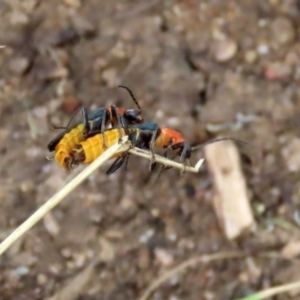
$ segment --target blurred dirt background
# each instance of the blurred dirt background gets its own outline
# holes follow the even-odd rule
[[[26,235],[12,246],[1,259],[0,286],[0,299],[45,299],[54,295],[52,299],[111,300],[139,299],[148,285],[167,269],[200,254],[232,250],[247,251],[252,255],[242,259],[220,261],[195,267],[173,277],[154,292],[149,299],[187,300],[192,299],[235,299],[260,289],[299,279],[300,221],[299,207],[300,187],[299,175],[300,167],[300,67],[300,1],[292,0],[209,0],[205,1],[187,0],[130,0],[50,0],[0,0],[0,44],[7,46],[0,50],[0,154],[0,239],[4,238],[81,169],[68,173],[55,162],[46,160],[48,142],[58,133],[49,124],[65,125],[76,108],[83,104],[91,111],[97,107],[115,104],[130,108],[135,106],[126,91],[116,88],[120,83],[131,88],[143,109],[144,118],[178,130],[183,133],[188,143],[194,145],[216,136],[231,136],[247,141],[256,149],[246,151],[252,162],[244,161],[243,166],[257,227],[234,241],[228,241],[221,229],[212,206],[212,179],[204,165],[200,173],[181,176],[179,170],[168,170],[157,180],[157,173],[149,174],[148,161],[135,157],[130,158],[127,174],[121,170],[108,177],[104,169],[96,172]],[[296,245],[296,251],[283,255],[292,256],[292,262],[281,260],[282,250],[286,245]],[[273,250],[279,257],[260,258],[257,253]],[[271,299],[299,299],[299,293],[289,293]],[[200,151],[193,155],[194,162],[203,155]],[[63,290],[64,296],[57,298]]]

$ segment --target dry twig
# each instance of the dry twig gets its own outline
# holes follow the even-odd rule
[[[288,292],[293,290],[300,289],[300,281],[296,281],[296,282],[285,284],[269,288],[266,289],[256,293],[249,296],[244,297],[237,300],[261,300],[269,298],[282,293]]]
[[[222,252],[197,256],[189,259],[183,262],[177,266],[166,272],[153,281],[147,288],[143,294],[138,300],[147,300],[156,289],[168,280],[174,276],[185,271],[188,267],[193,267],[200,263],[207,263],[218,260],[227,259],[234,259],[246,257],[250,253],[233,251],[234,252]],[[269,288],[237,300],[262,300],[279,294],[297,289],[300,289],[300,280],[295,282],[286,284]],[[258,253],[258,256],[273,259],[281,259],[290,261],[294,261],[289,258],[287,258],[277,253],[271,252],[264,252],[262,253]]]
[[[91,164],[75,177],[35,212],[25,221],[8,236],[0,245],[0,255],[2,255],[11,245],[31,228],[59,203],[74,189],[99,167],[105,162],[110,159],[113,155],[117,153],[121,153],[129,150],[130,153],[150,159],[152,158],[151,152],[144,151],[140,149],[130,149],[132,146],[128,139],[127,135],[121,139],[121,143],[117,143],[108,149],[99,157]],[[180,164],[157,155],[155,155],[155,160],[163,164],[183,170],[197,173],[203,161],[203,159],[200,160],[195,167],[186,167]]]
[[[228,141],[223,143],[215,143],[205,148],[205,154],[209,170],[213,180],[215,193],[214,194],[214,205],[216,213],[228,239],[233,239],[240,235],[244,230],[252,227],[255,223],[247,191],[246,181],[242,171],[238,152],[234,143]]]
[[[168,271],[167,272],[160,276],[150,284],[142,296],[137,300],[147,300],[152,293],[162,284],[174,276],[186,270],[187,268],[195,266],[197,264],[202,263],[206,263],[217,260],[226,259],[239,258],[244,257],[248,254],[245,253],[237,252],[219,252],[221,253],[208,254],[195,257],[185,261],[174,268]]]

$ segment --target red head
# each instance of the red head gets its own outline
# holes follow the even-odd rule
[[[182,161],[186,159],[189,159],[191,155],[191,148],[186,144],[182,135],[182,134],[174,130],[168,128],[162,127],[164,128],[160,128],[160,131],[158,136],[155,142],[155,146],[169,149],[175,151],[177,150],[180,157],[180,161]]]
[[[160,128],[159,134],[155,142],[155,146],[158,147],[164,148],[168,148],[172,149],[172,147],[178,144],[184,143],[184,140],[182,134],[174,130],[165,127],[161,127],[163,128]]]

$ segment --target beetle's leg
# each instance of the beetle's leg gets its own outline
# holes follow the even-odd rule
[[[119,134],[119,141],[120,143],[122,136],[123,138],[123,134],[122,130],[124,130],[125,134],[128,135],[129,133],[128,125],[126,123],[123,117],[120,113],[118,109],[115,105],[112,105],[111,107],[112,115],[117,118],[117,126]]]
[[[81,110],[82,112],[83,122],[84,128],[82,134],[83,134],[83,138],[86,139],[88,136],[91,130],[90,125],[88,118],[88,115],[86,110],[83,106]]]
[[[181,155],[180,156],[180,163],[183,163],[184,167],[184,170],[182,170],[181,174],[184,174],[186,171],[186,166],[185,162],[187,158],[186,157],[187,150],[188,146],[187,147],[186,143],[184,143]]]
[[[106,119],[107,115],[106,114],[108,113],[108,109],[107,108],[103,116],[101,123],[101,133],[103,138],[103,142],[102,146],[104,150],[107,149],[106,142],[105,132],[106,126],[106,121],[107,117]]]
[[[80,111],[84,110],[86,109],[82,106],[76,109],[76,110],[72,115],[68,123],[66,128],[69,129],[73,120],[75,117],[79,112]]]
[[[129,155],[131,155],[127,152],[131,149],[129,149],[123,153],[122,154],[122,155],[117,158],[109,168],[106,173],[108,175],[112,174],[113,173],[120,168],[123,164],[125,161],[125,167],[127,170],[127,166]]]
[[[149,170],[151,171],[151,169],[153,165],[155,162],[155,156],[154,152],[153,148],[154,150],[155,140],[156,140],[159,128],[158,125],[153,132],[152,135],[149,145],[149,149],[151,153],[152,157],[150,160]]]
[[[128,163],[130,155],[129,152],[126,156],[125,167],[125,172],[127,172],[128,167]]]
[[[57,126],[53,124],[51,124],[51,127],[54,129],[65,129],[65,130],[70,128],[72,122],[75,117],[82,108],[83,110],[83,106],[82,106],[77,109],[76,110],[72,115],[67,125],[68,126]]]

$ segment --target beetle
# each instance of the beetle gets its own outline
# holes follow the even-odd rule
[[[154,122],[147,122],[145,123],[128,126],[127,125],[122,128],[115,128],[104,131],[104,136],[101,134],[97,134],[75,145],[73,149],[69,151],[69,155],[62,156],[58,161],[62,166],[71,169],[81,164],[86,164],[90,163],[103,153],[105,149],[103,146],[103,138],[105,137],[108,143],[107,145],[111,146],[119,140],[122,136],[127,135],[133,146],[144,149],[149,149],[152,154],[152,158],[150,166],[154,163],[155,159],[154,154],[154,147],[157,147],[177,151],[181,162],[185,159],[189,159],[194,148],[189,147],[184,141],[182,135],[178,132],[168,128],[159,128],[158,124]],[[117,170],[123,163],[129,154],[127,153],[118,153],[112,157],[119,157],[112,165],[106,173],[110,174]]]
[[[135,103],[137,104],[139,110],[119,108],[112,104],[109,108],[100,108],[88,115],[84,108],[80,108],[83,116],[83,122],[75,124],[75,127],[71,127],[72,121],[79,110],[75,112],[64,131],[52,140],[48,145],[48,151],[55,151],[54,157],[60,165],[66,168],[67,167],[64,162],[64,159],[69,156],[70,152],[75,145],[94,135],[101,133],[103,136],[103,147],[107,148],[105,135],[104,132],[107,126],[111,125],[114,127],[118,126],[120,128],[132,124],[138,124],[143,122],[143,118],[141,116],[141,109],[131,90],[124,86],[119,86],[126,89],[127,89]]]
[[[252,147],[252,146],[245,142],[241,140],[233,138],[228,137],[211,140],[196,146],[189,146],[185,141],[183,135],[179,132],[169,128],[165,127],[159,127],[156,123],[152,122],[142,124],[142,126],[138,125],[134,126],[138,128],[141,132],[130,137],[129,137],[133,145],[133,146],[144,149],[148,149],[152,154],[152,158],[149,167],[150,171],[154,170],[155,160],[153,148],[156,147],[165,149],[164,157],[168,158],[168,150],[175,151],[176,154],[174,158],[179,155],[179,162],[185,164],[189,165],[191,164],[190,160],[192,152],[193,152],[209,144],[221,141],[230,140]],[[116,171],[128,158],[129,153],[124,153],[116,159],[110,167],[107,172],[108,175]],[[162,171],[163,171],[172,167],[162,166]]]
[[[106,130],[103,134],[97,134],[75,145],[72,150],[69,151],[57,159],[60,165],[70,170],[76,167],[80,164],[88,164],[92,162],[105,151],[103,140],[106,140],[109,147],[118,142],[122,136],[127,135],[133,146],[138,148],[150,150],[152,157],[149,168],[152,170],[155,162],[154,147],[162,148],[166,150],[163,156],[167,157],[167,150],[175,151],[181,163],[187,162],[190,166],[190,159],[192,152],[210,143],[225,140],[232,140],[249,145],[245,142],[231,138],[224,138],[218,139],[192,147],[186,143],[181,133],[166,127],[160,128],[156,122],[146,122],[146,123],[131,125],[126,125],[122,127],[114,128]],[[114,172],[127,160],[129,155],[128,151],[116,153],[112,158],[117,157],[117,158],[110,167],[107,172],[108,175]],[[167,169],[169,167],[163,167],[163,169]]]
[[[59,129],[64,129],[64,131],[59,134],[53,139],[49,142],[47,147],[50,152],[56,151],[56,148],[61,141],[65,146],[67,142],[71,148],[76,144],[85,139],[99,132],[103,133],[109,124],[113,127],[117,127],[120,122],[120,118],[117,116],[120,115],[122,120],[122,125],[127,124],[135,124],[142,123],[143,119],[141,116],[141,108],[138,102],[134,96],[131,90],[125,86],[120,85],[119,87],[126,89],[137,106],[139,110],[132,109],[118,108],[113,105],[107,108],[102,107],[88,114],[85,108],[81,107],[75,111],[66,127],[53,127]],[[76,123],[75,125],[71,126],[72,122],[75,117],[81,110],[83,120]],[[63,137],[66,140],[62,141]]]
[[[85,140],[80,142],[74,146],[71,150],[57,152],[57,157],[56,158],[58,162],[61,166],[70,170],[76,167],[80,164],[88,164],[92,162],[104,152],[106,148],[103,143],[104,138],[106,141],[106,146],[110,147],[114,144],[119,141],[122,136],[128,135],[129,139],[132,143],[134,145],[141,148],[148,149],[148,141],[147,136],[150,136],[158,125],[153,122],[148,122],[146,123],[138,124],[130,126],[126,126],[119,128],[113,128],[106,130],[103,134],[99,133],[90,137]],[[115,154],[112,158],[122,156],[123,152],[120,152]],[[123,162],[120,163],[120,167]]]
[[[155,161],[154,152],[154,147],[162,148],[166,150],[163,156],[167,157],[167,150],[176,151],[176,155],[180,156],[180,163],[186,161],[190,164],[191,153],[196,150],[196,148],[188,146],[183,137],[181,133],[166,127],[160,128],[157,123],[153,122],[149,122],[142,124],[142,126],[137,125],[133,128],[137,128],[141,131],[137,134],[129,136],[130,140],[135,147],[150,150],[152,157],[149,167],[150,170],[153,170]],[[127,158],[129,154],[125,153],[118,157],[108,170],[106,174],[110,174],[116,171],[124,162]]]

